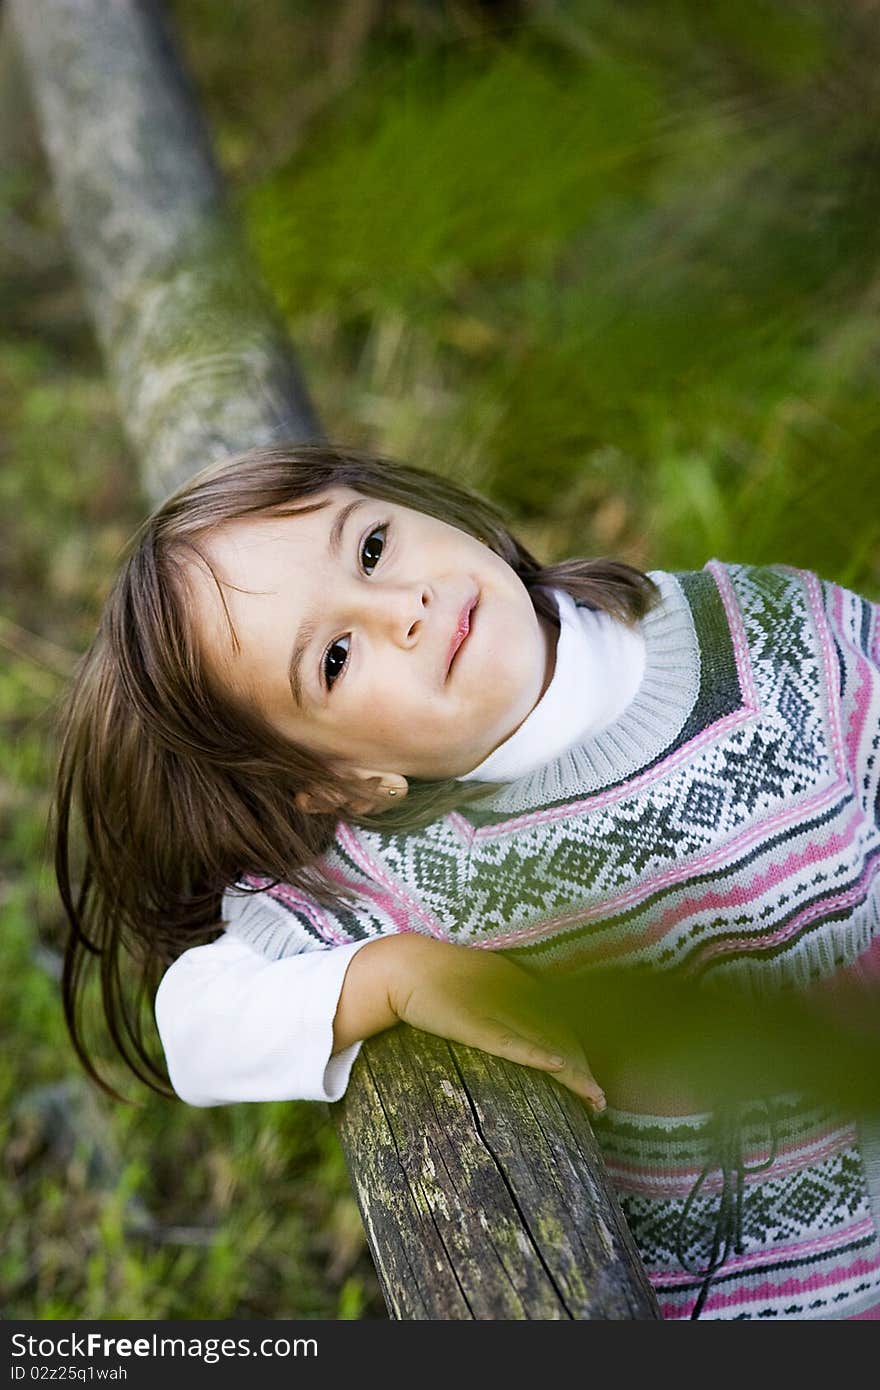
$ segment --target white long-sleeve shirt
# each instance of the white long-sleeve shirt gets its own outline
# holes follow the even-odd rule
[[[184,1101],[197,1106],[285,1099],[337,1100],[344,1094],[360,1042],[332,1055],[333,1023],[348,964],[366,940],[272,960],[229,932],[212,943],[187,950],[169,968],[159,986],[155,1003],[156,1020],[173,1088]],[[459,780],[508,781],[539,767],[579,740],[608,726],[625,709],[637,691],[645,666],[645,642],[638,626],[631,628],[599,612],[577,606],[566,592],[553,590],[561,621],[553,677],[541,700],[520,727],[482,763]]]

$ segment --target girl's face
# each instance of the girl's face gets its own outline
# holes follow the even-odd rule
[[[192,567],[196,623],[211,667],[236,697],[252,702],[279,732],[349,771],[382,778],[387,788],[410,775],[428,779],[452,778],[472,769],[519,726],[540,698],[553,672],[556,630],[537,615],[524,585],[507,563],[474,537],[436,518],[339,487],[306,500],[320,509],[294,516],[266,515],[224,523],[199,544],[220,585],[237,642],[233,642],[216,583],[200,564]]]

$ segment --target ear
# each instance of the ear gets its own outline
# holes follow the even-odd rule
[[[403,799],[408,793],[408,783],[406,778],[398,774],[351,767],[350,772],[361,781],[363,788],[362,796],[349,802],[348,809],[358,814],[376,814],[388,810]]]
[[[408,785],[407,779],[399,774],[385,773],[359,768],[347,768],[347,772],[363,782],[363,793],[355,797],[346,799],[343,793],[338,793],[329,789],[319,789],[313,792],[302,791],[295,794],[294,801],[299,810],[308,814],[343,814],[347,811],[357,814],[369,814],[389,809],[407,795]]]

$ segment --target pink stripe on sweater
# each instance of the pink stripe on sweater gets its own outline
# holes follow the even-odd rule
[[[848,634],[844,607],[845,591],[837,586],[834,592],[834,615],[841,638],[854,654],[856,659],[855,665],[860,677],[860,682],[854,698],[854,707],[846,735],[846,750],[849,767],[856,773],[858,766],[858,751],[869,707],[872,686],[867,659],[859,644]]]
[[[723,892],[713,888],[672,905],[659,917],[652,931],[653,939],[659,939],[684,920],[703,913],[748,906],[772,889],[780,888],[785,882],[805,869],[837,856],[854,842],[858,828],[864,824],[864,816],[860,809],[856,809],[840,833],[831,832],[825,843],[810,841],[800,853],[793,849],[781,863],[771,862],[763,872],[758,872],[748,883],[734,884]],[[732,943],[728,943],[729,950],[754,941],[754,934],[745,934]],[[786,928],[772,936],[765,936],[762,929],[762,943],[785,939]]]
[[[753,1286],[745,1283],[728,1292],[719,1289],[710,1293],[704,1305],[704,1313],[768,1301],[772,1303],[781,1298],[790,1298],[823,1291],[860,1276],[880,1274],[880,1253],[872,1261],[860,1256],[848,1264],[837,1267],[823,1274],[816,1271],[805,1277],[790,1276],[778,1285],[769,1280]],[[661,1311],[664,1317],[680,1317],[683,1313],[672,1304],[661,1305]],[[656,1285],[662,1289],[667,1281],[658,1279]]]
[[[761,1267],[776,1261],[784,1263],[793,1258],[833,1252],[840,1247],[873,1235],[875,1230],[873,1220],[868,1217],[836,1231],[804,1241],[794,1241],[738,1256],[734,1256],[724,1262],[716,1277],[720,1278],[737,1274],[746,1275],[750,1269]],[[655,1275],[656,1282],[669,1289],[691,1284],[695,1276],[689,1271],[673,1272],[664,1271]],[[880,1252],[870,1267],[880,1269]]]
[[[859,770],[858,765],[858,751],[869,709],[872,685],[868,671],[863,665],[860,670],[861,680],[855,696],[855,705],[849,727],[846,743],[848,762],[857,780]]]
[[[341,871],[327,866],[326,871],[328,877],[342,887],[349,889],[355,888],[359,899],[374,903],[378,911],[392,922],[396,932],[403,933],[415,930],[405,909],[398,905],[393,898],[379,887],[364,883],[360,880],[350,881]]]
[[[746,702],[754,711],[758,711],[758,699],[751,667],[748,643],[742,617],[728,572],[718,561],[710,560],[705,567],[711,574],[716,584],[725,610],[734,650],[738,677]]]
[[[880,856],[866,867],[856,884],[848,892],[823,898],[793,918],[785,927],[774,933],[762,934],[760,945],[751,938],[745,937],[733,941],[708,943],[698,956],[700,964],[729,954],[747,944],[753,947],[756,952],[762,952],[774,944],[788,940],[808,924],[839,908],[852,908],[865,901],[869,887],[880,871]]]
[[[841,723],[841,711],[839,693],[839,665],[823,603],[821,582],[815,574],[807,571],[799,571],[806,587],[813,616],[820,639],[825,673],[825,686],[828,710],[828,722],[834,750],[834,760],[838,775],[842,774],[845,764]]]
[[[518,817],[506,820],[502,824],[476,828],[460,817],[457,828],[468,845],[478,841],[490,841],[535,825],[541,825],[578,816],[588,811],[595,811],[635,796],[646,787],[659,783],[681,764],[689,760],[704,746],[718,739],[732,729],[755,717],[757,711],[746,705],[708,726],[686,744],[639,776],[624,781],[604,792],[553,808],[528,813]]]
[[[604,1154],[605,1168],[615,1185],[629,1192],[649,1196],[677,1191],[686,1194],[703,1171],[700,1165],[666,1165],[648,1170],[644,1166]],[[854,1128],[850,1126],[805,1143],[797,1141],[781,1145],[771,1169],[753,1175],[755,1180],[761,1183],[795,1172],[820,1162],[855,1145],[857,1138]],[[709,1173],[704,1182],[704,1190],[708,1192],[720,1191],[723,1185],[722,1175],[719,1169]],[[753,1166],[767,1156],[763,1152],[751,1151],[744,1161],[747,1166]],[[751,1180],[747,1173],[747,1183]]]
[[[351,938],[339,929],[317,901],[289,884],[280,883],[272,887],[265,887],[273,880],[252,876],[246,876],[244,881],[263,889],[269,898],[277,900],[293,911],[300,913],[309,921],[322,938],[335,944],[347,944]]]
[[[381,863],[369,856],[350,827],[340,821],[337,838],[357,865],[366,873],[374,886],[370,891],[377,893],[376,885],[384,887],[387,893],[375,897],[392,916],[397,909],[396,905],[400,904],[407,908],[412,917],[422,922],[429,934],[443,940],[448,940],[448,932],[438,920],[414,897],[391,879]],[[358,891],[363,892],[362,885],[357,884]]]
[[[687,861],[673,865],[615,896],[611,896],[592,906],[588,905],[493,937],[491,943],[476,943],[491,949],[537,939],[565,928],[605,919],[629,908],[664,888],[678,884],[728,861],[766,839],[771,832],[818,810],[836,797],[841,785],[837,783],[798,806],[790,807],[775,817],[751,826],[738,837],[697,861]],[[613,959],[656,943],[667,931],[665,918],[646,926],[638,937],[629,932],[619,943],[605,943],[597,956],[604,960]],[[860,811],[854,814],[841,839],[831,838],[835,852],[853,840],[856,824],[863,819]],[[734,887],[728,896],[718,898],[718,904],[746,902],[750,899],[741,895],[747,891]],[[806,851],[805,863],[816,862],[820,856],[816,849]],[[682,910],[673,907],[668,911],[678,913],[677,921],[686,915]],[[767,881],[776,884],[780,879],[772,878]]]

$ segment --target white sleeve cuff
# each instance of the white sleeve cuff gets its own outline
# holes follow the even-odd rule
[[[334,1018],[348,963],[367,940],[327,949],[313,950],[277,960],[267,959],[243,941],[227,933],[212,943],[187,950],[171,965],[159,985],[155,1003],[156,1021],[174,1091],[187,1103],[202,1107],[236,1102],[293,1099],[336,1101],[344,1094],[360,1041],[332,1056]]]

